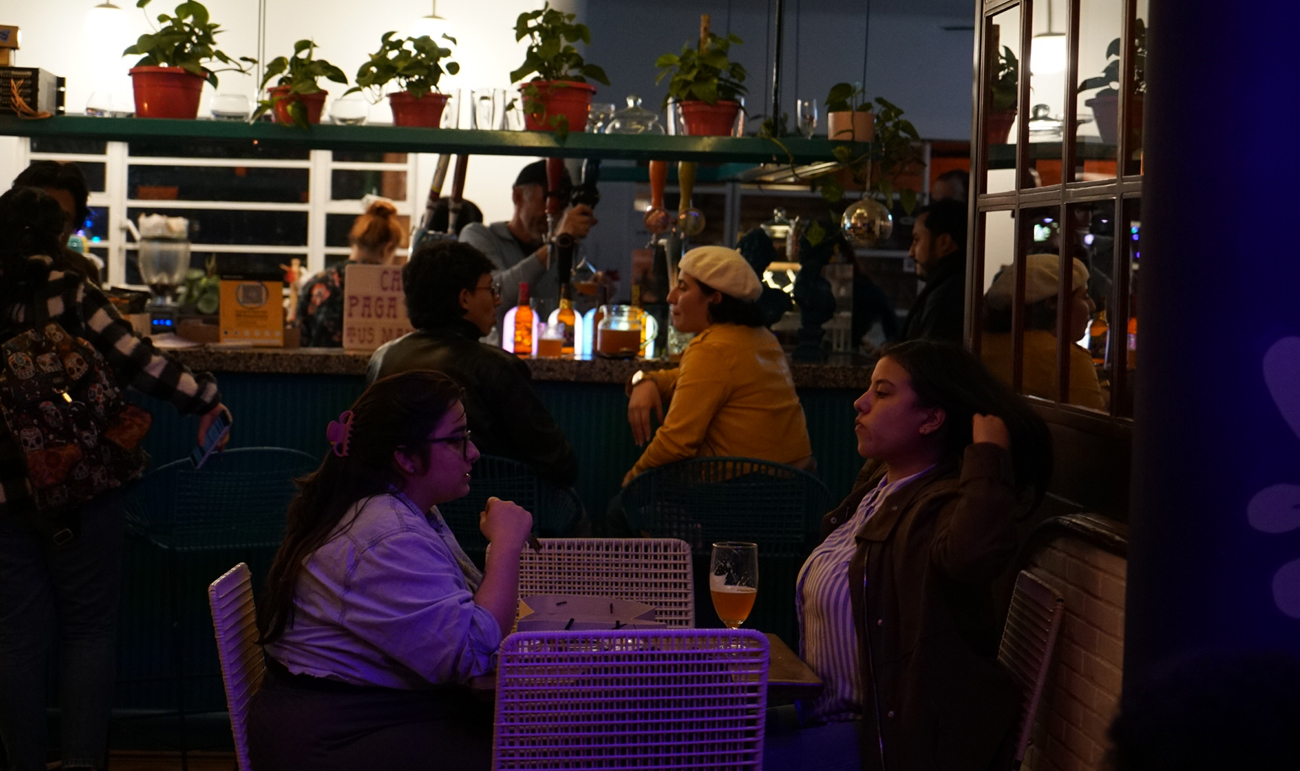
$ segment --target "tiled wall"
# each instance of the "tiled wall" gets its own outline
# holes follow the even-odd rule
[[[1090,771],[1100,768],[1108,745],[1106,734],[1119,702],[1123,659],[1126,559],[1079,540],[1064,537],[1054,540],[1032,557],[1031,570],[1064,594],[1066,609],[1052,671],[1038,716],[1033,741],[1022,768],[1034,771]]]

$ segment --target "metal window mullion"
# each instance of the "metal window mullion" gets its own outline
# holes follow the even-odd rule
[[[1128,118],[1132,91],[1134,87],[1133,80],[1134,59],[1136,45],[1133,36],[1137,6],[1137,0],[1125,0],[1121,25],[1120,72],[1120,97],[1118,101],[1117,130],[1117,157],[1116,180],[1122,180],[1126,174],[1129,162],[1129,144],[1130,136]]]
[[[1131,285],[1127,255],[1128,223],[1123,199],[1117,197],[1114,202],[1113,219],[1115,234],[1112,247],[1112,311],[1108,327],[1109,335],[1107,346],[1111,363],[1111,387],[1110,412],[1117,417],[1121,394],[1127,399],[1128,380],[1127,363],[1127,332],[1129,312],[1129,296]]]
[[[125,226],[127,215],[128,180],[126,171],[129,145],[125,142],[111,142],[106,143],[105,164],[105,196],[108,215],[108,253],[107,278],[110,285],[124,284],[126,275],[126,249]]]
[[[1066,0],[1067,16],[1067,60],[1065,74],[1066,81],[1061,153],[1062,159],[1062,184],[1067,185],[1075,181],[1077,134],[1078,127],[1077,118],[1078,92],[1076,86],[1078,82],[1078,54],[1081,0]]]
[[[1058,374],[1058,392],[1055,399],[1062,403],[1069,403],[1069,385],[1070,369],[1069,354],[1074,342],[1071,321],[1073,286],[1073,272],[1072,268],[1074,243],[1066,226],[1069,222],[1069,205],[1062,201],[1058,207],[1058,222],[1061,222],[1058,277],[1058,296],[1056,330],[1056,370]],[[1067,237],[1070,243],[1067,248]]]
[[[331,197],[332,171],[332,151],[324,150],[310,150],[309,192],[307,208],[308,214],[306,275],[313,275],[325,269],[325,256],[327,205]]]
[[[307,254],[307,246],[300,246],[267,245],[253,244],[249,245],[243,244],[238,245],[226,244],[208,244],[192,243],[190,252],[205,252],[239,254],[280,254],[296,256]],[[135,251],[139,248],[136,243],[125,245],[127,251]]]
[[[403,163],[389,162],[338,162],[331,160],[331,170],[379,171],[408,171],[409,161]],[[408,157],[413,154],[408,154]]]
[[[54,153],[48,152],[29,152],[28,157],[30,161],[39,160],[53,160],[62,162],[73,161],[77,162],[100,163],[106,162],[106,154],[100,154]]]
[[[202,200],[149,199],[125,199],[126,205],[133,208],[181,209],[235,211],[310,212],[311,208],[310,204],[302,204],[267,202],[237,202]]]
[[[1018,191],[1026,187],[1029,181],[1028,174],[1029,152],[1027,106],[1031,100],[1031,84],[1030,59],[1032,55],[1033,21],[1033,0],[1021,4],[1021,35],[1018,80],[1017,111],[1016,160],[1015,186]]]
[[[239,158],[210,158],[131,156],[127,159],[130,166],[142,166],[205,167],[231,168],[304,169],[312,168],[310,160],[243,159]]]
[[[1024,299],[1026,274],[1025,267],[1027,262],[1021,246],[1026,240],[1024,232],[1028,226],[1028,219],[1024,215],[1024,209],[1017,205],[1015,210],[1016,220],[1013,230],[1013,268],[1014,283],[1012,301],[1012,336],[1011,340],[1012,372],[1012,386],[1018,393],[1022,390],[1024,348],[1023,335],[1026,316]]]

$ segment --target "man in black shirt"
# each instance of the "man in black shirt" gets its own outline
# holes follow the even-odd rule
[[[577,478],[577,461],[571,445],[532,389],[529,367],[520,359],[478,339],[493,327],[500,302],[499,289],[493,279],[494,264],[476,248],[459,242],[439,242],[418,248],[403,269],[402,277],[409,318],[416,331],[379,347],[368,365],[367,385],[384,376],[412,370],[435,370],[450,376],[466,390],[464,405],[472,440],[482,453],[512,458],[529,464],[542,479],[561,487],[571,486]]]
[[[918,212],[913,229],[913,237],[909,254],[915,261],[918,275],[926,282],[904,322],[902,340],[923,339],[961,343],[963,339],[964,309],[965,302],[966,204],[953,199],[945,199],[933,203]]]

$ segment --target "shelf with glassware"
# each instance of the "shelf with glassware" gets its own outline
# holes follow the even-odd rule
[[[562,139],[552,132],[414,128],[384,125],[349,126],[321,124],[304,130],[268,122],[126,118],[59,115],[34,122],[0,114],[0,135],[75,138],[130,142],[160,139],[190,139],[290,145],[313,149],[537,156],[642,160],[656,159],[748,164],[825,162],[840,143],[824,139],[782,138],[780,144],[760,137],[672,136],[649,134],[604,134],[572,132]]]

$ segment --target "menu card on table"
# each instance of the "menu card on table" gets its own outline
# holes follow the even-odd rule
[[[634,601],[587,596],[562,595],[535,595],[521,598],[517,632],[542,631],[578,631],[632,629],[663,629],[664,623],[655,621],[655,609],[651,606]]]

